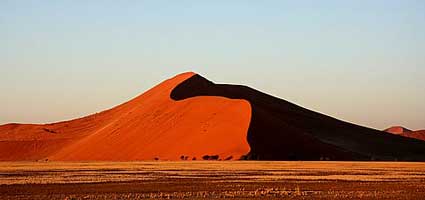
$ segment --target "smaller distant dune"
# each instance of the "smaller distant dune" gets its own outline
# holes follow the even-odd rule
[[[399,134],[397,135],[409,132],[411,132],[413,131],[402,126],[393,126],[391,127],[386,129],[383,131],[394,134]]]
[[[386,132],[407,137],[416,139],[423,140],[425,141],[425,130],[418,130],[414,131],[401,126],[395,126],[388,128],[384,130]]]

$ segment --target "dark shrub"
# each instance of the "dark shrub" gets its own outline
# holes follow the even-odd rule
[[[212,155],[211,157],[210,155],[210,160],[218,160],[219,158],[219,156],[217,155]]]
[[[210,155],[212,156],[208,155],[205,155],[201,158],[204,160],[219,160],[219,155]]]
[[[210,158],[210,156],[209,155],[205,155],[201,158],[204,160],[209,160]]]

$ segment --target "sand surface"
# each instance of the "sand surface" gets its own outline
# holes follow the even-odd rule
[[[261,92],[249,87],[240,85],[216,84],[197,74],[188,72],[176,76],[161,83],[137,97],[127,102],[108,110],[85,117],[68,121],[42,125],[28,124],[7,124],[0,127],[0,161],[33,161],[38,160],[61,161],[113,161],[168,160],[172,161],[183,160],[338,160],[425,161],[425,142],[417,139],[423,136],[423,133],[407,132],[400,134],[392,134],[343,121],[302,107],[282,99]]]
[[[176,102],[170,98],[171,90],[178,84],[194,75],[194,73],[184,73],[165,81],[130,101],[106,111],[82,118],[69,121],[43,125],[17,124],[11,124],[0,126],[0,160],[38,160],[83,161],[103,160],[114,161],[149,160],[169,160],[194,159],[201,160],[204,155],[218,155],[220,159],[238,159],[249,152],[250,148],[246,139],[247,130],[249,126],[251,110],[248,102],[244,100],[230,99],[222,97],[198,97]]]
[[[422,140],[424,140],[425,142],[425,130],[415,130],[415,131],[405,128],[401,126],[394,126],[384,130],[385,131],[389,133],[400,135],[406,137]]]
[[[407,137],[413,138],[425,141],[425,130],[418,130],[416,131],[406,132],[400,135]]]

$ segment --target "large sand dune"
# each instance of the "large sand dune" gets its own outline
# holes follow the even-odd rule
[[[291,103],[260,92],[245,86],[216,84],[194,73],[183,73],[165,81],[130,101],[108,110],[75,120],[43,125],[19,124],[7,124],[0,127],[0,160],[37,160],[44,159],[70,161],[99,161],[166,160],[195,159],[200,160],[205,156],[216,159],[237,159],[288,160],[425,160],[425,142],[351,124],[303,108]]]

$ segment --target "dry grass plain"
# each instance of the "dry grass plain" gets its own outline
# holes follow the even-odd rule
[[[291,162],[221,161],[187,161],[183,162],[0,162],[0,199],[142,199],[146,198],[169,199],[222,199],[226,198],[241,199],[254,199],[258,198],[273,199],[419,199],[425,198],[425,163],[389,162],[305,162],[301,161]]]

